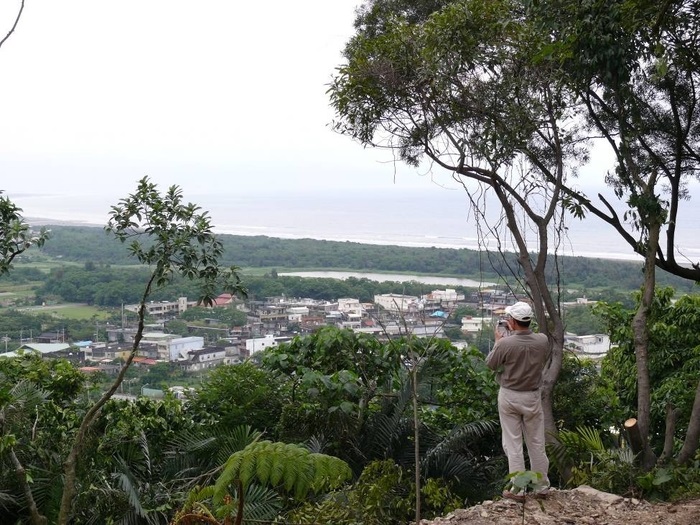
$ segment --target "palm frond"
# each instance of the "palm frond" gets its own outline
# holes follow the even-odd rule
[[[323,435],[312,435],[309,439],[306,445],[310,452],[323,453],[327,446],[327,441]]]
[[[146,514],[142,506],[139,491],[133,476],[126,472],[121,472],[114,475],[117,481],[119,486],[127,496],[132,510],[140,517],[144,517]]]
[[[243,524],[256,524],[260,522],[271,522],[276,518],[283,507],[283,503],[279,494],[275,491],[256,484],[251,484],[243,491]],[[214,513],[218,519],[235,518],[238,511],[238,495],[235,491],[232,495],[231,501],[216,508]]]
[[[211,483],[219,469],[232,454],[243,449],[260,438],[262,433],[254,430],[249,426],[240,426],[229,429],[216,428],[197,431],[187,431],[179,433],[175,438],[166,445],[166,456],[167,460],[165,470],[173,479],[188,480],[186,484],[192,487]]]
[[[23,421],[34,416],[35,409],[46,401],[49,397],[49,392],[43,389],[36,384],[26,380],[21,380],[14,385],[10,390],[10,402],[3,407],[4,416],[6,423],[11,424],[15,422]]]
[[[8,509],[9,507],[18,505],[18,500],[15,496],[8,492],[0,489],[0,508]]]

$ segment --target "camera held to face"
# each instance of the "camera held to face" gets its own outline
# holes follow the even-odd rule
[[[502,335],[508,335],[509,333],[509,329],[508,322],[506,318],[500,318],[498,321],[496,330]]]

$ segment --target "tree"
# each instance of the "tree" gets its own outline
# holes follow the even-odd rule
[[[668,288],[656,290],[649,317],[649,363],[650,383],[654,385],[650,398],[650,446],[657,452],[662,463],[675,457],[681,464],[688,461],[687,454],[693,454],[691,446],[685,441],[680,451],[674,445],[682,434],[688,434],[688,429],[698,423],[694,420],[695,398],[694,387],[697,381],[700,342],[695,325],[700,319],[700,296],[683,296],[673,303],[673,290]],[[602,303],[597,307],[605,320],[611,335],[611,341],[615,344],[603,362],[602,370],[603,378],[615,390],[622,406],[630,410],[635,406],[638,387],[634,373],[636,357],[630,320],[634,317],[637,307],[629,309],[614,303]]]
[[[2,47],[8,39],[14,32],[18,24],[24,9],[24,0],[21,0],[19,9],[13,24],[8,33],[0,41],[0,47]]]
[[[549,259],[549,250],[559,247],[563,215],[563,188],[567,177],[574,176],[579,150],[577,128],[561,124],[572,116],[567,92],[550,82],[550,71],[546,64],[536,64],[538,48],[545,40],[526,23],[519,2],[474,0],[413,2],[398,0],[376,0],[368,2],[356,20],[357,32],[344,49],[347,62],[341,66],[328,91],[338,118],[334,128],[366,145],[392,149],[399,159],[415,167],[424,161],[451,174],[462,185],[484,230],[479,230],[484,243],[490,238],[489,254],[498,254],[532,300],[540,330],[549,336],[553,355],[544,373],[543,400],[547,433],[550,439],[557,433],[552,411],[552,391],[561,367],[564,331],[559,309],[556,283],[548,280],[548,265],[555,265],[551,275],[558,275],[557,258]],[[503,210],[494,216],[487,214],[486,195],[494,195]],[[509,242],[516,253],[519,270],[508,265],[504,254]]]
[[[700,54],[695,43],[700,35],[698,20],[700,5],[696,0],[672,0],[661,2],[642,0],[617,0],[612,2],[540,1],[527,2],[529,16],[537,27],[550,36],[550,42],[541,51],[541,61],[558,65],[559,76],[551,79],[567,88],[581,106],[580,116],[590,128],[590,134],[602,137],[596,144],[609,147],[615,163],[605,177],[623,210],[599,194],[600,205],[571,187],[564,189],[570,204],[579,214],[590,213],[608,223],[634,251],[644,257],[644,285],[637,311],[631,321],[635,346],[637,393],[637,426],[641,440],[642,464],[649,470],[657,460],[649,444],[651,399],[654,386],[650,381],[649,329],[653,306],[657,267],[687,279],[700,281],[700,262],[679,251],[676,242],[681,206],[689,197],[689,181],[696,180],[700,161],[700,118],[698,89],[700,80]],[[681,457],[686,462],[698,447],[700,429],[699,425],[689,427],[685,440],[686,453]],[[700,385],[698,381],[694,417],[700,420]]]
[[[230,523],[233,517],[237,525],[243,523],[244,514],[257,521],[273,521],[281,507],[280,496],[284,495],[290,500],[300,502],[305,500],[309,492],[317,494],[339,487],[352,477],[352,471],[345,462],[335,457],[313,452],[302,446],[266,440],[257,440],[230,456],[222,467],[221,472],[214,485],[193,491],[185,505],[175,518],[174,523],[191,523],[190,519],[205,520],[209,523],[219,523],[216,518],[223,519],[223,523]],[[246,512],[244,504],[256,497],[260,499],[261,493],[267,500]],[[202,503],[210,499],[211,510]],[[270,491],[267,486],[279,493],[277,497]]]
[[[22,209],[18,207],[8,198],[3,196],[0,190],[0,275],[7,273],[10,269],[15,258],[33,246],[41,247],[48,238],[49,232],[43,228],[38,232],[31,229],[24,220],[21,214]]]
[[[149,267],[150,273],[143,290],[138,317],[138,326],[131,351],[124,365],[108,390],[86,412],[76,433],[69,453],[64,463],[64,483],[60,509],[57,524],[62,525],[69,523],[76,490],[77,479],[76,470],[83,444],[101,409],[118,389],[137,353],[144,329],[145,305],[153,290],[170,282],[177,274],[192,280],[198,280],[201,287],[200,302],[210,304],[222,288],[231,293],[242,292],[236,268],[222,269],[218,263],[223,251],[222,244],[213,234],[210,219],[207,213],[194,204],[184,204],[181,189],[172,185],[162,196],[155,184],[145,177],[139,181],[136,192],[112,207],[109,221],[105,229],[123,243],[128,241],[130,254],[141,263]]]
[[[212,370],[201,386],[197,388],[196,394],[190,402],[189,410],[196,419],[224,428],[229,428],[239,425],[247,425],[257,431],[264,431],[274,434],[287,397],[282,381],[269,371],[262,369],[248,361],[240,364],[230,365],[222,365]]]

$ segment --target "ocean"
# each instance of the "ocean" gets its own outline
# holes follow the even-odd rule
[[[465,248],[474,249],[484,248],[495,249],[497,243],[492,235],[480,245],[477,223],[462,190],[449,190],[432,185],[427,188],[391,188],[368,191],[333,191],[313,190],[249,192],[245,193],[185,193],[185,200],[196,203],[209,213],[217,232],[239,235],[261,235],[288,239],[305,238],[415,247]],[[87,194],[35,194],[8,195],[23,211],[23,215],[33,224],[65,223],[95,225],[105,225],[111,207],[125,195],[114,196]],[[565,236],[558,251],[564,255],[616,259],[639,260],[611,227],[593,216],[582,220],[569,219]],[[679,252],[692,261],[700,261],[700,211],[692,202],[683,202],[685,209],[681,218],[678,239]],[[510,246],[506,243],[503,248],[509,252]],[[526,232],[533,241],[535,236]],[[498,206],[490,205],[493,211]]]

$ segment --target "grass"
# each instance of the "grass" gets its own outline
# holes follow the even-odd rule
[[[26,282],[28,283],[16,284],[12,284],[8,283],[0,284],[0,296],[14,299],[19,298],[33,297],[35,290],[43,283],[39,282]]]
[[[89,320],[94,318],[98,320],[105,320],[110,317],[110,313],[104,309],[93,306],[78,304],[60,304],[34,308],[25,311],[29,313],[36,313],[49,314],[55,317],[76,320]]]

